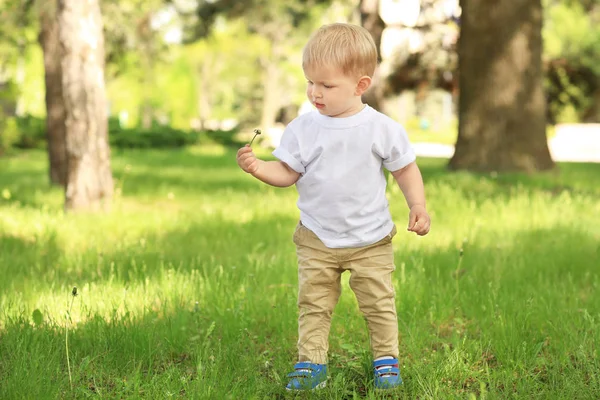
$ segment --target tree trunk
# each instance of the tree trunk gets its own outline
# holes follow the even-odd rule
[[[281,106],[281,77],[280,64],[285,56],[282,47],[281,39],[267,33],[266,37],[268,37],[271,43],[271,49],[269,53],[261,57],[260,61],[263,72],[262,78],[263,84],[263,89],[262,108],[260,126],[268,137],[269,129],[275,126],[279,110]]]
[[[66,112],[66,139],[68,172],[65,194],[65,210],[94,210],[108,207],[113,191],[113,182],[110,166],[110,151],[108,143],[107,105],[104,81],[104,44],[101,15],[98,0],[58,0],[59,5],[58,12],[59,36],[62,52],[63,94]]]
[[[206,124],[212,114],[211,99],[211,83],[214,75],[212,73],[211,75],[213,60],[212,54],[207,51],[199,69],[198,85],[197,89],[198,97],[198,114],[200,122],[200,130],[204,130],[206,128]]]
[[[275,125],[277,116],[280,97],[279,86],[279,68],[276,62],[271,59],[265,59],[263,63],[265,66],[262,79],[263,81],[263,97],[260,127],[266,132]]]
[[[149,101],[145,101],[142,105],[141,110],[141,125],[142,129],[147,130],[151,129],[153,125],[154,117],[154,113],[153,108],[150,102]]]
[[[361,0],[359,7],[361,19],[361,25],[370,32],[378,51],[378,62],[381,62],[380,50],[382,33],[385,28],[385,24],[379,14],[379,0]],[[382,110],[384,98],[386,76],[381,75],[381,68],[377,67],[373,79],[373,84],[363,96],[363,101],[372,107],[378,110]]]
[[[25,54],[26,50],[26,45],[24,39],[19,39],[17,46],[18,50],[15,74],[15,82],[18,88],[23,87],[26,77],[26,58]],[[24,115],[25,101],[23,93],[19,91],[16,101],[16,106],[15,115],[20,117]]]
[[[40,23],[41,27],[39,41],[43,50],[45,73],[45,99],[47,115],[46,120],[49,162],[49,174],[51,184],[66,187],[67,171],[66,140],[65,136],[66,130],[65,121],[66,115],[62,92],[62,79],[60,53],[60,45],[58,35],[58,26],[54,9],[42,9],[40,16]],[[47,2],[48,7],[54,3]]]
[[[554,165],[549,152],[546,135],[546,104],[543,90],[541,57],[542,47],[542,0],[462,0],[461,32],[458,49],[459,55],[459,132],[455,153],[448,166],[454,169],[466,169],[480,171],[533,171],[551,169]]]

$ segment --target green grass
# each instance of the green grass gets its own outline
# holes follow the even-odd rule
[[[297,273],[291,236],[298,218],[295,188],[279,189],[264,186],[237,169],[233,150],[194,148],[189,150],[112,152],[117,191],[112,212],[107,215],[62,215],[62,191],[47,186],[46,154],[34,151],[0,159],[0,399],[109,398],[281,399],[291,397],[282,389],[295,358]],[[600,188],[600,164],[561,164],[560,171],[535,176],[447,173],[442,160],[421,159],[434,227],[424,239],[405,233],[407,209],[398,188],[390,188],[391,209],[400,231],[394,240],[397,268],[395,275],[404,386],[393,398],[422,399],[480,399],[535,398],[592,399],[600,397]],[[331,333],[330,384],[323,392],[302,398],[332,399],[379,398],[372,390],[367,330],[345,276],[343,293],[334,316]],[[69,365],[66,356],[66,328],[68,335]],[[71,297],[73,285],[80,295]]]

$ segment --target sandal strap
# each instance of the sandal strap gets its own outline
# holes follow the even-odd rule
[[[315,374],[311,372],[303,371],[297,371],[287,374],[288,379],[289,378],[310,378],[314,376]]]
[[[316,364],[308,362],[299,362],[294,365],[294,369],[296,370],[303,369],[308,369],[312,371],[316,371],[319,370],[319,364]]]
[[[379,370],[375,369],[374,373],[376,377],[381,377],[387,375],[400,375],[400,371],[399,368],[395,367],[390,368],[381,370]]]
[[[386,359],[375,361],[373,363],[373,367],[376,368],[384,366],[398,367],[399,361],[396,357],[392,359]]]
[[[292,378],[313,378],[318,376],[323,373],[324,373],[326,366],[322,364],[316,364],[308,362],[299,362],[294,365],[295,371],[292,372],[288,374],[287,373],[287,377]]]

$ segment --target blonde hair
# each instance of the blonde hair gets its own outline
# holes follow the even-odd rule
[[[372,78],[377,64],[377,49],[371,34],[364,28],[356,25],[341,23],[324,25],[315,32],[304,47],[302,65],[303,69],[315,67],[330,66],[340,68],[345,75],[368,76]]]

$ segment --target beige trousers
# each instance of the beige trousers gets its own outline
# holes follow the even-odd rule
[[[313,232],[299,223],[294,234],[294,242],[297,248],[299,281],[298,305],[299,309],[299,336],[298,343],[299,361],[309,361],[313,363],[327,364],[328,340],[332,314],[341,293],[341,274],[348,269],[351,273],[350,285],[357,298],[360,309],[367,321],[373,357],[389,356],[398,357],[398,327],[395,303],[395,293],[392,282],[392,274],[395,269],[392,245],[392,239],[396,232],[396,227],[383,240],[368,246],[356,248],[332,249],[325,246]]]

